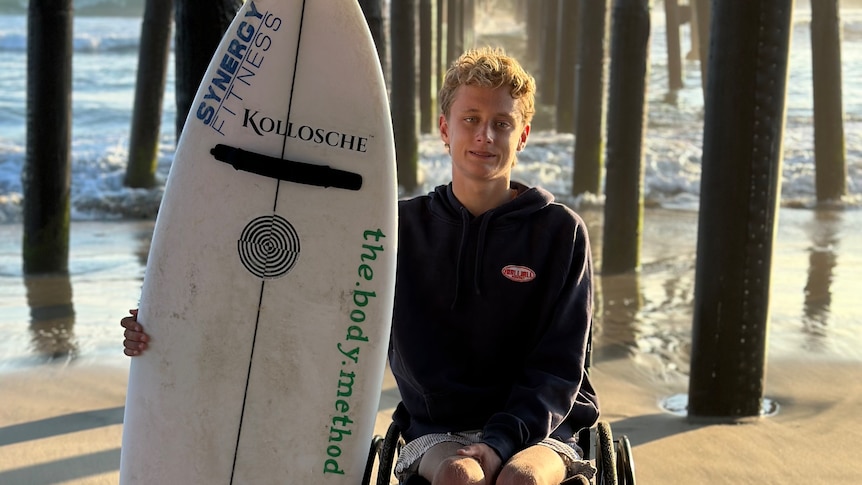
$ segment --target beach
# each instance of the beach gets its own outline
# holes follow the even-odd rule
[[[862,213],[852,210],[818,216],[835,218],[829,244],[817,244],[823,225],[812,225],[817,211],[781,209],[775,247],[769,356],[765,381],[766,397],[780,406],[774,415],[735,424],[690,423],[685,416],[664,410],[661,401],[686,392],[697,225],[697,213],[649,208],[645,216],[641,271],[638,275],[597,277],[595,348],[591,374],[602,404],[602,419],[610,422],[615,435],[626,435],[632,444],[639,483],[854,483],[862,481],[862,463],[850,455],[862,438],[862,430],[855,423],[862,410],[862,365],[856,330],[862,311],[853,291],[862,279],[858,241],[862,227]],[[14,242],[21,232],[18,225],[0,225],[0,301],[2,305],[0,358],[0,483],[13,485],[117,483],[124,403],[129,359],[122,355],[119,319],[137,303],[152,221],[73,222],[70,285],[75,304],[73,318],[53,318],[63,331],[32,330],[31,302],[62,304],[53,297],[38,296],[40,285],[26,285],[15,265],[21,263]],[[383,435],[399,397],[390,374],[386,373],[375,431]],[[813,287],[811,273],[823,272],[810,262],[822,251],[832,255],[828,268],[827,287]],[[600,256],[601,211],[587,210],[581,212],[590,227],[594,253]],[[57,359],[41,352],[46,334],[74,351]],[[830,295],[817,318],[810,294]]]
[[[649,98],[649,124],[644,149],[646,211],[639,273],[614,276],[601,275],[603,199],[597,196],[570,197],[574,135],[536,127],[513,172],[515,180],[544,187],[583,216],[589,228],[596,266],[594,347],[591,376],[601,402],[602,419],[611,423],[614,435],[626,435],[633,446],[637,482],[683,484],[862,483],[862,463],[852,454],[862,439],[858,418],[862,415],[862,298],[862,111],[862,10],[844,10],[844,98],[848,193],[839,208],[816,208],[814,181],[809,12],[795,13],[790,62],[780,208],[773,247],[765,397],[778,406],[774,414],[731,424],[694,422],[662,405],[669,399],[678,404],[687,391],[693,317],[697,232],[699,203],[703,109],[697,61],[685,61],[685,84],[675,106],[664,103],[667,81],[663,10],[654,7]],[[25,162],[26,18],[21,12],[0,15],[0,66],[6,74],[0,84],[0,188],[0,485],[117,484],[129,359],[122,354],[120,319],[138,305],[154,221],[174,153],[173,58],[167,82],[157,178],[161,184],[151,190],[123,187],[140,33],[139,17],[76,17],[71,233],[69,275],[25,279],[21,266],[23,167]],[[420,138],[420,194],[449,179],[449,157],[435,132]],[[385,374],[375,432],[384,434],[399,396],[390,373]],[[507,39],[521,35],[523,26],[483,17],[482,27]]]

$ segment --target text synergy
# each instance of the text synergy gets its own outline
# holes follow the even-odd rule
[[[260,12],[253,1],[246,11],[218,65],[215,74],[206,86],[206,92],[195,110],[195,117],[203,123],[222,135],[227,116],[235,120],[238,115],[242,126],[259,136],[274,134],[303,141],[361,153],[367,152],[368,137],[350,134],[301,124],[296,126],[292,123],[245,108],[237,109],[232,106],[231,101],[242,102],[242,89],[251,88],[256,74],[264,66],[265,54],[275,45],[272,34],[282,27],[282,19],[269,12]]]

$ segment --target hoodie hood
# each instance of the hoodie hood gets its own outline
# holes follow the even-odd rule
[[[455,195],[451,183],[436,187],[434,191],[429,194],[431,211],[435,216],[452,221],[460,221],[466,216],[468,220],[483,218],[494,220],[496,224],[503,225],[510,221],[517,220],[545,208],[554,201],[554,196],[545,189],[538,187],[528,187],[518,182],[512,181],[509,188],[517,190],[517,197],[506,203],[479,216],[473,216],[461,203]]]
[[[460,226],[461,236],[455,274],[454,293],[451,308],[456,308],[462,289],[461,283],[464,279],[474,281],[472,290],[477,296],[482,294],[482,265],[484,261],[485,243],[488,232],[518,221],[550,205],[555,200],[551,193],[539,187],[528,187],[521,183],[512,181],[509,188],[517,190],[517,196],[508,202],[477,216],[472,215],[455,196],[451,183],[439,186],[430,194],[429,209],[434,216],[443,219],[451,224]],[[463,263],[470,248],[470,233],[477,230],[474,263],[473,268],[465,268]],[[472,278],[466,278],[468,271],[472,271]]]

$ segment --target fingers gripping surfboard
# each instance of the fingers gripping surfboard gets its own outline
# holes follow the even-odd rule
[[[377,410],[389,336],[395,272],[397,197],[392,127],[386,91],[376,51],[357,2],[341,0],[256,0],[246,2],[228,29],[204,77],[179,141],[151,243],[138,318],[152,338],[149,350],[131,361],[124,424],[120,470],[121,483],[191,484],[196,483],[358,483],[363,474]]]

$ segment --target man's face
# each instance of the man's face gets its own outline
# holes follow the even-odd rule
[[[448,118],[441,115],[439,123],[442,140],[449,145],[453,166],[453,179],[463,177],[475,182],[505,179],[507,185],[517,152],[525,145],[531,127],[525,124],[519,109],[519,104],[510,94],[506,87],[490,88],[468,85],[464,85],[457,88]]]

